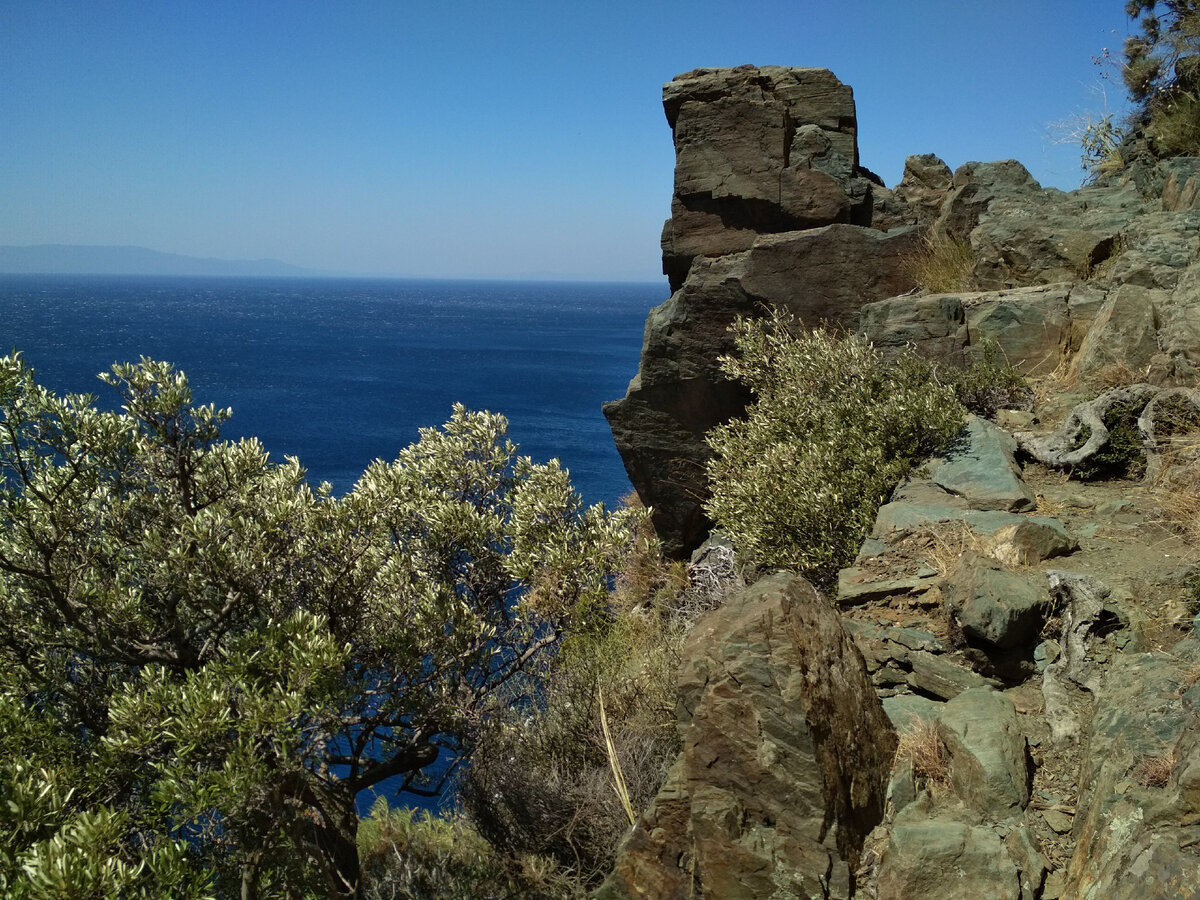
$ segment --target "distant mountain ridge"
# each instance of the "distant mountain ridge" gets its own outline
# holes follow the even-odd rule
[[[166,253],[136,246],[42,244],[25,246],[0,246],[0,273],[11,274],[144,275],[213,276],[300,276],[321,274],[315,271],[272,259],[238,260],[193,257],[180,254]]]

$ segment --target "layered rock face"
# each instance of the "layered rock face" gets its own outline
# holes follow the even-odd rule
[[[663,265],[675,293],[648,317],[640,366],[624,398],[604,407],[632,484],[654,512],[654,524],[668,554],[683,556],[703,539],[709,526],[703,512],[707,430],[743,413],[748,397],[721,375],[718,357],[731,350],[730,322],[778,306],[809,326],[829,325],[860,330],[887,353],[913,346],[922,354],[952,365],[968,365],[988,344],[1029,374],[1045,374],[1060,368],[1079,380],[1102,378],[1106,370],[1124,368],[1155,384],[1190,384],[1200,377],[1200,317],[1192,300],[1200,283],[1196,236],[1200,225],[1200,160],[1176,159],[1131,170],[1121,179],[1067,193],[1041,187],[1019,161],[968,162],[953,172],[932,154],[909,157],[901,183],[891,192],[858,165],[852,92],[826,70],[740,67],[689,72],[664,87],[664,103],[678,153],[671,216],[663,231]],[[969,291],[913,294],[913,271],[927,236],[970,249]]]
[[[709,528],[701,507],[705,494],[703,469],[708,453],[702,437],[711,427],[745,411],[746,392],[723,378],[716,358],[732,349],[728,327],[738,315],[754,316],[773,306],[789,310],[805,323],[856,327],[860,305],[905,292],[910,286],[900,261],[914,249],[914,233],[903,229],[887,233],[866,226],[898,203],[858,165],[855,109],[851,90],[826,70],[747,66],[734,69],[700,69],[680,76],[664,88],[664,105],[673,133],[677,158],[671,216],[663,231],[663,266],[675,294],[648,317],[640,367],[624,398],[603,407],[631,480],[645,504],[654,508],[654,525],[669,554],[682,555],[700,543]]]
[[[665,98],[679,157],[671,219],[664,232],[664,266],[676,293],[648,318],[641,365],[625,399],[605,407],[629,472],[669,550],[680,554],[703,536],[703,431],[743,410],[747,397],[721,377],[715,357],[732,349],[726,329],[733,317],[780,305],[813,326],[826,322],[857,328],[887,354],[911,348],[942,363],[964,366],[992,351],[1040,380],[1036,408],[1000,411],[993,422],[971,417],[957,445],[894,491],[853,565],[841,571],[832,608],[799,579],[776,573],[699,621],[683,653],[679,723],[684,746],[661,792],[628,836],[600,897],[814,897],[1066,900],[1200,896],[1200,556],[1194,479],[1171,491],[1153,480],[1082,483],[1025,463],[1036,440],[1076,404],[1119,382],[1194,386],[1200,379],[1200,158],[1138,163],[1114,180],[1068,193],[1044,189],[1015,161],[965,164],[954,172],[933,155],[909,157],[902,183],[889,192],[857,166],[850,90],[822,70],[743,68],[692,72],[667,86]],[[926,238],[968,246],[968,291],[911,291],[903,272]],[[1182,441],[1170,464],[1194,475],[1200,454]],[[1145,441],[1149,475],[1162,474],[1165,448]],[[1167,520],[1163,510],[1181,499],[1192,504],[1192,519]],[[1182,414],[1178,428],[1200,428]]]
[[[698,623],[683,649],[678,722],[684,746],[655,802],[641,817],[621,849],[616,869],[597,897],[667,900],[747,900],[776,896],[850,898],[863,840],[883,818],[885,790],[897,739],[868,677],[863,659],[830,606],[804,580],[782,573],[759,582]]]

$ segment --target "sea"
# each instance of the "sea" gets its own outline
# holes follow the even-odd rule
[[[373,459],[390,460],[424,428],[445,423],[455,402],[504,414],[521,453],[538,461],[559,458],[587,503],[615,504],[631,489],[600,408],[603,401],[620,398],[637,368],[646,312],[668,297],[667,284],[365,279],[70,276],[0,275],[0,352],[21,351],[43,385],[59,393],[91,392],[102,406],[116,405],[116,393],[96,378],[115,363],[148,358],[168,361],[187,374],[196,401],[233,409],[224,437],[258,436],[274,459],[297,456],[314,485],[328,480],[337,494],[346,493]]]

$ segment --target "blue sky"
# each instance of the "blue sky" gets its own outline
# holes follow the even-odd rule
[[[659,279],[658,235],[670,201],[673,149],[661,105],[661,84],[689,68],[749,63],[828,67],[855,90],[862,162],[894,186],[910,153],[936,152],[953,167],[970,160],[1019,158],[1044,185],[1076,188],[1081,176],[1076,146],[1055,142],[1053,123],[1102,111],[1101,70],[1090,59],[1107,47],[1117,53],[1128,28],[1120,0],[730,0],[424,2],[349,0],[0,0],[0,244],[128,244],[199,256],[278,259],[303,266],[355,274],[445,277],[553,277],[647,281]],[[1115,72],[1107,87],[1109,109],[1120,109],[1123,94]]]

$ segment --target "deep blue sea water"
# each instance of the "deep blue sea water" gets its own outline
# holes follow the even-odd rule
[[[225,436],[257,435],[275,459],[297,455],[314,483],[329,480],[338,494],[348,490],[373,458],[389,459],[417,437],[417,427],[443,424],[455,401],[508,416],[511,436],[535,462],[560,457],[587,502],[613,503],[630,488],[599,404],[621,397],[636,368],[647,310],[667,297],[667,285],[643,284],[335,279],[267,279],[0,275],[0,353],[19,348],[37,371],[40,382],[54,390],[112,394],[95,376],[115,363],[145,356],[170,361],[187,373],[197,401],[234,408]]]

